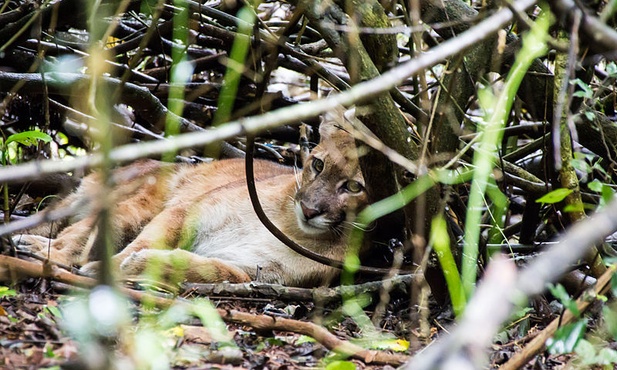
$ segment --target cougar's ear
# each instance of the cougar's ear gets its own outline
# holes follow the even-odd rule
[[[355,108],[346,109],[343,107],[339,107],[325,113],[322,119],[319,130],[320,136],[320,142],[338,137],[347,136],[352,137],[351,133],[353,128],[350,122],[355,118]]]

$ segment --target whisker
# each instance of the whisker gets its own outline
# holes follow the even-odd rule
[[[301,183],[302,171],[296,166],[293,167],[294,171],[294,177],[296,185],[296,191],[300,189],[301,187]]]

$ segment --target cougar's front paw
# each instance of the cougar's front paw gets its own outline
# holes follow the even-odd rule
[[[96,277],[100,268],[100,261],[94,261],[92,262],[86,263],[85,265],[81,267],[79,271],[83,274],[87,276],[94,277]]]
[[[36,254],[42,255],[47,252],[48,249],[51,244],[52,239],[37,235],[21,234],[12,237],[13,241],[18,248],[29,251]]]
[[[30,252],[62,265],[71,266],[76,260],[75,256],[68,253],[66,249],[58,249],[57,246],[52,245],[56,240],[37,235],[22,234],[12,237],[13,242],[16,244],[18,249]]]
[[[86,263],[80,268],[80,272],[89,276],[94,277],[97,275],[101,268],[101,261],[92,261],[87,263]],[[120,264],[123,260],[116,255],[111,258],[110,262],[113,270],[117,273]]]
[[[143,274],[148,262],[150,255],[149,250],[143,250],[131,253],[121,262],[120,266],[120,270],[123,276],[138,276]]]

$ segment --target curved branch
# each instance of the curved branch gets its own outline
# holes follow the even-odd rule
[[[253,163],[254,136],[249,134],[247,137],[246,145],[245,168],[248,189],[251,202],[254,210],[262,224],[281,242],[297,253],[316,262],[339,269],[344,269],[343,262],[329,258],[313,251],[297,243],[291,239],[273,224],[269,219],[261,206],[255,186]],[[392,272],[392,269],[388,269],[366,266],[359,266],[357,270],[359,272],[378,275],[385,275]]]

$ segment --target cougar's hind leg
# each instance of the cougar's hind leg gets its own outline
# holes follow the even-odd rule
[[[117,267],[129,256],[133,253],[146,249],[172,249],[176,248],[181,238],[184,219],[188,210],[183,206],[179,206],[164,209],[158,214],[144,227],[136,238],[117,254],[112,257],[112,264]],[[89,274],[94,274],[98,269],[98,262],[90,262],[82,268],[82,272]]]
[[[121,272],[127,276],[135,276],[142,275],[146,272],[151,274],[159,281],[171,283],[178,283],[184,281],[199,283],[215,283],[227,281],[233,283],[250,282],[251,278],[245,271],[233,265],[219,259],[203,257],[191,252],[180,249],[170,250],[160,250],[148,249],[130,254],[120,265]]]
[[[146,161],[113,171],[119,180],[116,188],[109,195],[108,200],[111,213],[109,229],[115,242],[115,253],[137,236],[144,225],[148,223],[162,208],[165,200],[166,184],[166,176],[160,176],[161,165],[152,161]],[[76,214],[72,217],[73,223],[64,229],[53,239],[49,239],[27,235],[19,235],[13,238],[17,243],[42,256],[46,256],[49,247],[51,260],[70,265],[74,264],[81,265],[93,260],[98,260],[100,253],[99,248],[92,248],[96,236],[98,216],[98,210],[102,207],[100,194],[101,190],[100,183],[101,179],[99,173],[94,173],[83,179],[80,187],[73,193],[53,207],[57,209],[70,206],[78,206]],[[48,232],[42,236],[55,236]]]
[[[134,240],[142,230],[156,215],[160,213],[164,205],[165,189],[164,185],[156,182],[141,181],[130,189],[121,188],[114,191],[111,196],[114,205],[111,210],[110,225],[114,247],[113,253],[117,253]],[[101,251],[97,248],[89,248],[90,251],[88,257],[88,261],[97,261],[101,259]]]

